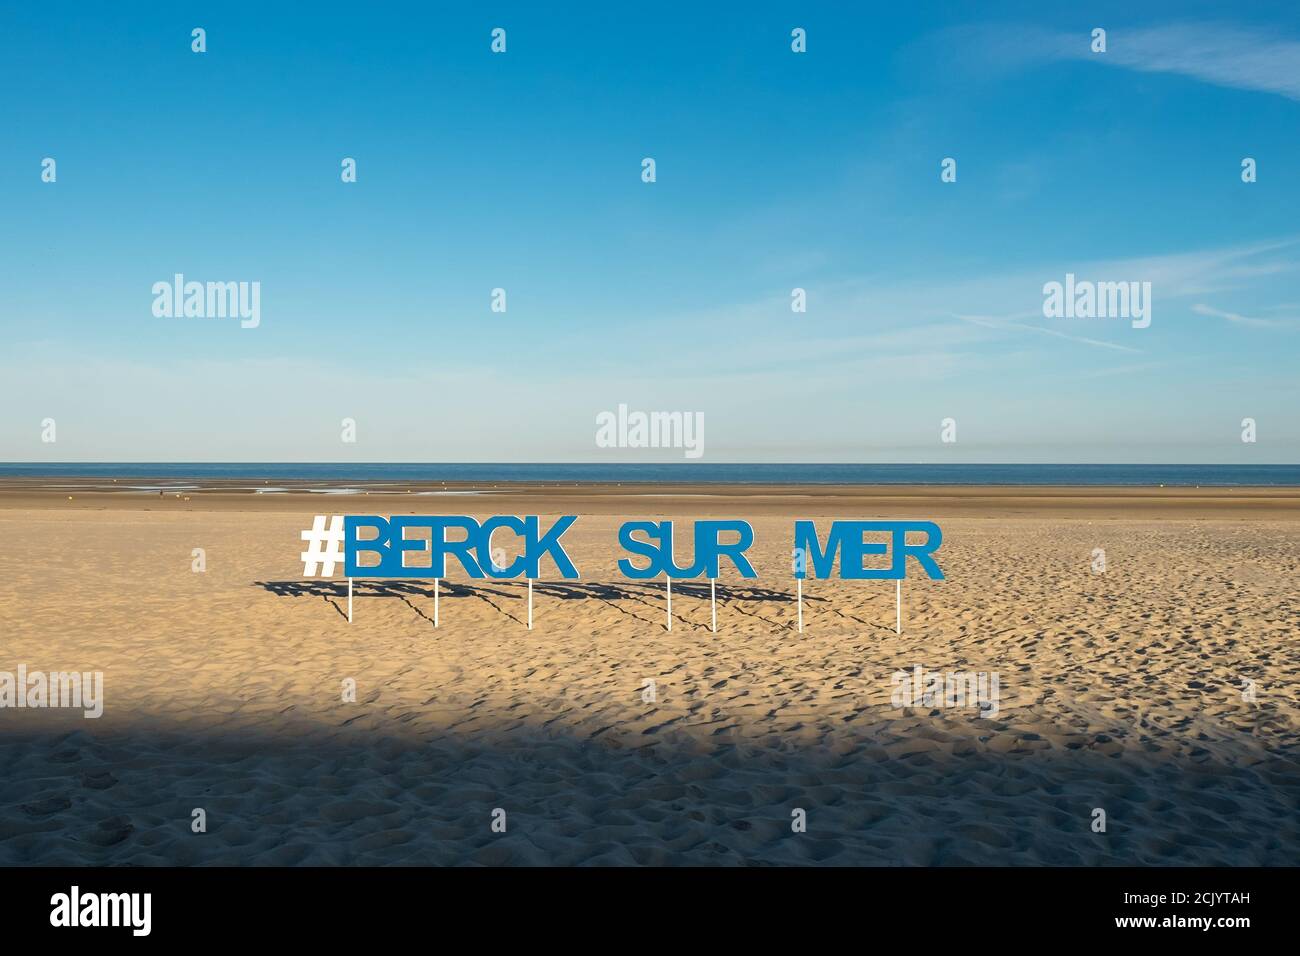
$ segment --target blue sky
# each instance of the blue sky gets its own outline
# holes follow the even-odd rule
[[[0,15],[0,460],[573,461],[671,459],[679,454],[596,448],[595,415],[618,407],[703,412],[706,461],[1300,462],[1300,19],[1293,4],[1046,4],[1033,3],[673,5],[395,5],[139,4],[91,9],[8,6]],[[1152,323],[1042,317],[1043,285],[1070,272],[1088,280],[1152,282]],[[180,271],[187,279],[261,282],[261,324],[153,316],[151,285]],[[341,158],[357,159],[358,183],[340,182]],[[790,52],[792,28],[807,29],[808,53]],[[807,289],[808,312],[791,313],[791,288]],[[1093,27],[1107,29],[1107,53],[1088,50]],[[490,53],[492,28],[507,29],[507,53]],[[191,29],[206,28],[208,52],[191,53]],[[957,443],[940,443],[940,422],[957,419]],[[1257,420],[1258,442],[1240,442],[1242,418]],[[340,442],[342,418],[357,420],[357,443]],[[42,158],[57,159],[57,183],[41,182]],[[1258,161],[1258,182],[1241,182],[1242,158]],[[507,313],[489,311],[494,287],[507,290]],[[939,181],[944,157],[957,159],[957,182]],[[657,182],[641,182],[642,157],[656,159]],[[57,421],[57,442],[41,443],[41,420]]]

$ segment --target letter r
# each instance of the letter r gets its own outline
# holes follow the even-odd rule
[[[921,522],[896,522],[893,534],[893,542],[895,554],[895,569],[899,578],[906,577],[906,559],[909,555],[915,558],[931,579],[944,579],[944,574],[932,555],[942,544],[942,531],[936,523],[927,521]],[[922,545],[906,545],[906,535],[908,530],[925,533],[926,539]]]

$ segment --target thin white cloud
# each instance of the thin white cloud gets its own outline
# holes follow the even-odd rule
[[[1133,31],[1116,30],[1108,34],[1108,51],[1095,59],[1100,62],[1146,72],[1179,74],[1224,87],[1273,93],[1300,100],[1300,42],[1217,24],[1189,24],[1163,26]]]
[[[1072,379],[1081,381],[1092,380],[1145,373],[1168,367],[1173,363],[1162,361],[1152,361],[1080,372],[1072,375]]]
[[[1072,335],[1056,329],[1026,324],[1010,320],[1015,318],[1030,317],[1023,313],[1004,318],[967,315],[954,313],[955,318],[988,328],[1002,330],[1014,329],[1035,332],[1090,346],[1132,353],[1141,353],[1142,350],[1088,337]]]
[[[1107,27],[1107,49],[1103,54],[1091,51],[1091,27],[1070,32],[1007,24],[954,29],[946,34],[948,41],[966,58],[996,66],[1004,66],[1062,59],[1083,60],[1103,66],[1184,76],[1223,87],[1271,93],[1300,101],[1300,41],[1238,26],[1211,22],[1185,22],[1129,29],[1118,24]]]
[[[976,357],[1002,354],[992,343],[1024,332],[1103,350],[1142,355],[1144,348],[1077,333],[1083,331],[1120,332],[1103,326],[1062,328],[1043,321],[1043,282],[1062,279],[1067,272],[1093,280],[1150,281],[1159,322],[1171,302],[1220,294],[1260,296],[1258,285],[1264,280],[1295,275],[1300,269],[1300,236],[1263,239],[1232,246],[1104,260],[1056,257],[1028,268],[1018,263],[1013,271],[988,270],[974,275],[936,275],[927,281],[897,280],[876,273],[810,286],[807,314],[791,313],[789,293],[783,291],[752,301],[711,305],[707,308],[657,316],[651,324],[662,336],[692,343],[692,347],[663,355],[659,374],[678,373],[689,376],[716,365],[718,355],[726,354],[726,368],[713,374],[754,375],[796,365],[804,376],[871,358],[933,358],[938,350],[965,367]],[[613,373],[622,353],[613,348],[607,371]],[[1132,336],[1128,342],[1147,344],[1143,336]]]
[[[1251,327],[1264,328],[1285,328],[1297,325],[1300,321],[1294,318],[1269,319],[1245,316],[1237,313],[1216,309],[1202,303],[1197,303],[1191,307],[1193,312],[1201,315],[1223,319],[1235,324]]]

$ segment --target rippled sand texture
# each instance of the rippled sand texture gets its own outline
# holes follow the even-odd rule
[[[103,670],[107,711],[99,721],[51,710],[0,710],[0,863],[14,864],[1296,864],[1300,854],[1300,612],[1295,595],[1300,525],[1294,518],[1170,518],[1133,507],[1110,516],[1023,515],[944,518],[943,582],[906,581],[903,635],[895,635],[891,582],[807,582],[804,635],[797,634],[789,558],[791,524],[804,506],[792,500],[787,512],[755,518],[757,582],[719,581],[718,634],[711,633],[707,583],[674,588],[674,630],[666,633],[662,585],[626,584],[616,573],[616,516],[588,514],[566,538],[584,580],[537,583],[534,631],[527,631],[523,583],[445,581],[435,630],[431,581],[357,585],[354,624],[346,623],[343,582],[304,582],[297,558],[305,515],[275,511],[12,508],[0,510],[0,670]],[[890,674],[920,665],[929,670],[997,671],[1001,711],[991,720],[968,708],[894,708]],[[751,517],[742,500],[714,508],[716,516]],[[206,549],[207,572],[191,572],[192,548]],[[191,832],[193,809],[206,811],[207,833]],[[356,680],[356,703],[341,701],[344,680]],[[1095,548],[1105,549],[1106,573],[1092,571]],[[1106,832],[1093,832],[1094,809],[1105,811]],[[505,811],[505,833],[491,829],[496,808]],[[806,813],[806,833],[791,829],[798,809]]]

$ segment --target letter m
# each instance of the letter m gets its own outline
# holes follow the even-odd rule
[[[1117,318],[1130,318],[1130,288],[1128,282],[1098,282],[1097,287],[1097,298],[1099,307],[1104,300],[1105,305],[1099,310],[1104,317]]]
[[[234,282],[208,282],[206,290],[206,302],[207,318],[220,318],[233,317],[238,314],[238,284]]]
[[[842,534],[834,523],[829,534],[826,548],[823,552],[817,537],[815,522],[808,520],[800,520],[795,522],[794,537],[794,548],[802,550],[813,570],[813,577],[820,579],[829,578],[833,573],[836,557],[841,545]]]

